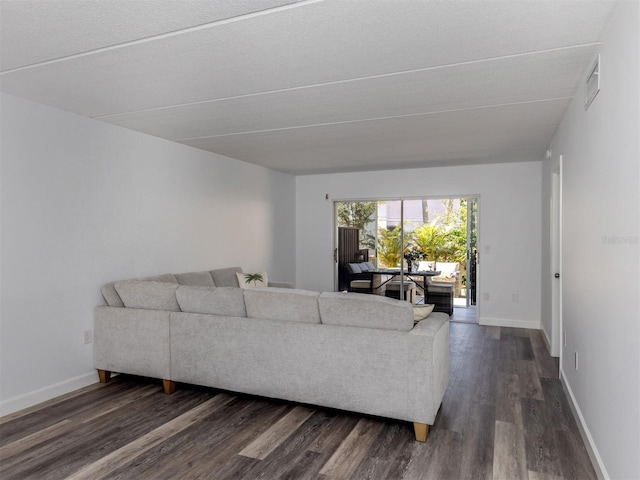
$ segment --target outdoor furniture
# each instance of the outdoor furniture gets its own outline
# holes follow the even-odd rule
[[[451,284],[454,289],[454,294],[456,297],[460,297],[462,284],[461,283],[460,264],[457,262],[437,262],[435,265],[440,273],[430,279],[430,283]],[[433,264],[432,260],[425,262],[420,262],[420,264]]]
[[[428,291],[428,303],[435,304],[434,312],[442,312],[452,316],[453,310],[454,287],[452,284],[438,283],[428,283],[427,287]]]
[[[396,299],[400,299],[401,282],[397,280],[393,280],[385,283],[385,296]],[[416,286],[413,282],[409,281],[404,281],[404,299],[408,301],[413,304],[415,303],[416,290]]]
[[[379,269],[369,271],[373,276],[372,280],[373,286],[373,293],[383,295],[384,288],[387,284],[393,281],[397,281],[400,274],[400,269]],[[404,271],[404,279],[405,283],[413,283],[421,292],[426,292],[426,287],[428,282],[428,278],[438,275],[440,271],[424,271],[412,272]],[[383,276],[390,276],[391,278],[387,280],[382,279]],[[421,280],[416,279],[420,276]]]
[[[372,273],[369,271],[374,269],[374,265],[369,262],[361,262],[357,263],[348,263],[343,266],[343,277],[347,283],[348,290],[352,292],[365,293],[372,293],[373,290],[372,285]]]
[[[372,284],[371,280],[352,280],[349,285],[349,291],[357,293],[372,293]]]

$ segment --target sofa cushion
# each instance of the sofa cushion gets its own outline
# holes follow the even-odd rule
[[[458,262],[436,262],[436,269],[441,272],[439,276],[433,278],[436,279],[440,277],[447,278],[455,278],[459,272],[460,267]]]
[[[117,307],[124,307],[122,300],[115,289],[114,284],[116,282],[111,282],[104,285],[101,290],[103,296],[108,306]]]
[[[140,280],[127,280],[123,281],[115,282],[115,288],[118,294],[127,308],[134,308],[160,310],[175,311],[179,313],[180,309],[176,299],[176,291],[180,286],[177,284],[164,282]]]
[[[434,265],[434,261],[419,261],[418,267],[418,271],[429,271],[433,270]]]
[[[235,273],[242,272],[242,268],[238,267],[232,267],[230,268],[218,269],[210,271],[210,273],[215,285],[218,287],[239,287],[237,277]]]
[[[414,318],[414,322],[418,322],[428,317],[433,311],[435,304],[425,304],[423,305],[414,305],[413,308]]]
[[[179,307],[183,312],[218,315],[236,317],[247,317],[242,289],[230,287],[179,286],[176,292],[176,297]]]
[[[177,284],[177,280],[173,274],[169,273],[170,274],[164,274],[146,277],[144,277],[137,280],[146,281],[152,281]]]
[[[408,302],[397,300],[375,295],[335,292],[324,292],[318,297],[322,323],[325,324],[407,331],[411,330],[414,326],[412,305]]]
[[[262,272],[248,273],[236,273],[237,280],[240,288],[244,289],[247,288],[264,287],[268,287],[268,277],[266,271],[260,271]],[[255,278],[252,280],[250,279]]]
[[[179,285],[193,286],[216,287],[210,273],[207,271],[202,272],[191,272],[187,273],[175,274],[175,277]]]
[[[359,264],[355,263],[348,263],[347,266],[348,271],[353,274],[355,274],[362,273],[362,269],[360,268]]]
[[[251,288],[244,290],[244,297],[247,313],[247,317],[260,319],[281,320],[317,324],[321,323],[318,302],[319,292],[313,292],[304,290],[273,288]]]

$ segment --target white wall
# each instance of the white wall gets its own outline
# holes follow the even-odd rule
[[[640,478],[640,328],[639,286],[640,258],[640,8],[639,2],[620,2],[604,32],[601,47],[601,90],[588,111],[583,108],[584,89],[580,88],[552,141],[553,160],[545,163],[543,178],[546,192],[550,191],[550,178],[559,156],[563,155],[563,328],[567,334],[567,345],[563,352],[561,370],[583,422],[597,461],[605,476],[617,479]],[[549,276],[543,274],[543,288],[550,291]],[[574,352],[579,352],[579,371],[574,369]]]
[[[296,287],[317,290],[333,290],[333,201],[353,199],[388,199],[401,197],[480,195],[479,231],[480,251],[479,280],[480,323],[539,328],[540,320],[540,245],[541,210],[541,162],[486,165],[302,176],[296,178]],[[512,302],[512,293],[519,293],[520,302]],[[490,301],[482,301],[482,293],[490,293]],[[492,252],[485,255],[487,245]],[[330,200],[324,200],[328,192]]]
[[[93,328],[93,306],[103,303],[99,287],[108,281],[168,272],[192,271],[239,265],[246,270],[266,269],[273,280],[294,281],[294,177],[12,97],[1,95],[1,275],[0,406],[3,414],[95,380],[92,345],[83,344],[83,331]]]

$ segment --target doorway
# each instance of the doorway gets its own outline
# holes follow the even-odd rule
[[[478,284],[478,196],[465,196],[461,197],[431,197],[396,199],[345,200],[334,202],[335,274],[336,290],[350,290],[343,276],[346,259],[358,259],[371,262],[377,269],[400,269],[404,272],[431,270],[435,269],[439,274],[430,279],[431,284],[448,285],[453,295],[453,321],[477,322],[476,308]],[[416,303],[424,302],[425,292],[417,291]],[[345,241],[345,234],[350,234],[351,241]]]
[[[551,186],[550,217],[551,221],[550,230],[551,263],[550,268],[552,276],[551,281],[551,339],[550,352],[553,357],[561,357],[562,353],[562,280],[561,276],[562,264],[562,156],[560,156],[557,168],[552,173]]]

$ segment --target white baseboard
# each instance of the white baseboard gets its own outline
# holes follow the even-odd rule
[[[563,386],[569,397],[569,404],[579,429],[581,436],[586,448],[592,464],[597,475],[600,480],[610,480],[610,478],[590,432],[570,386],[566,379],[564,373],[561,368],[560,373],[560,379]]]
[[[552,355],[551,354],[551,343],[546,331],[544,328],[541,328],[543,335],[543,339],[544,339],[547,350],[552,357],[554,356]]]
[[[11,398],[0,402],[0,416],[4,416],[26,408],[30,407],[92,384],[97,383],[99,380],[96,370],[92,372],[76,377]]]
[[[492,326],[508,327],[519,328],[536,329],[540,329],[541,325],[540,321],[529,321],[509,319],[490,317],[484,317],[480,316],[478,320],[479,325]]]

